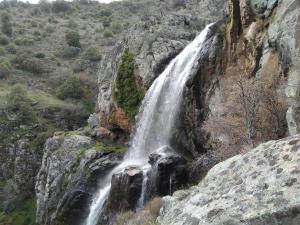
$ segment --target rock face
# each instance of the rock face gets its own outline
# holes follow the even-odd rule
[[[90,137],[79,135],[71,135],[57,134],[52,138],[47,140],[45,147],[45,151],[41,168],[37,177],[36,187],[37,205],[37,220],[38,224],[49,225],[53,225],[61,223],[79,225],[86,216],[93,193],[97,190],[99,177],[104,176],[106,172],[118,164],[122,158],[122,154],[112,153],[103,153],[96,150],[93,146],[93,142]]]
[[[135,56],[135,75],[137,82],[146,87],[149,87],[154,79],[162,72],[171,59],[175,57],[195,36],[199,32],[210,22],[223,18],[227,9],[227,0],[205,0],[200,2],[193,0],[185,2],[185,6],[183,9],[170,12],[167,6],[166,7],[162,1],[161,12],[150,12],[141,19],[141,22],[132,27],[124,37],[124,40],[117,44],[111,52],[105,56],[102,62],[98,78],[99,93],[98,98],[98,110],[102,119],[102,124],[109,117],[116,105],[113,99],[114,85],[121,56],[126,45]],[[203,18],[207,16],[209,21]]]
[[[236,156],[218,164],[210,170],[206,176],[198,185],[188,190],[180,191],[174,193],[173,197],[164,197],[164,206],[158,221],[163,225],[200,225],[220,224],[243,225],[276,225],[280,224],[291,225],[295,225],[299,224],[300,218],[300,200],[299,196],[300,186],[300,169],[299,165],[300,157],[300,135],[296,135],[279,141],[271,141],[261,145],[245,154]]]

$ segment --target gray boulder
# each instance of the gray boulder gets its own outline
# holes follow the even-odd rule
[[[271,141],[263,144],[243,155],[236,156],[218,164],[210,170],[204,179],[198,185],[187,190],[175,192],[174,195],[163,198],[164,205],[158,220],[161,225],[203,225],[220,224],[243,225],[277,225],[281,224],[288,225],[298,225],[300,220],[300,198],[299,194],[300,188],[299,168],[300,154],[300,135],[297,135],[277,141]]]

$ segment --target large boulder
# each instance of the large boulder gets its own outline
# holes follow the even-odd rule
[[[219,224],[242,225],[276,225],[280,224],[289,225],[295,225],[299,224],[300,218],[300,170],[299,166],[300,156],[300,135],[297,135],[277,141],[271,141],[263,144],[243,155],[238,155],[223,162],[218,164],[210,170],[204,179],[198,185],[187,190],[175,192],[172,198],[170,196],[163,198],[164,205],[158,220],[161,225],[204,225]]]
[[[118,213],[130,210],[134,211],[138,202],[142,190],[143,178],[143,171],[137,167],[128,167],[122,171],[113,175],[111,182],[111,187],[109,195],[107,200],[103,207],[104,207],[98,222],[99,225],[106,224],[110,224]]]
[[[187,162],[183,157],[176,154],[169,146],[164,146],[157,151],[153,153],[149,156],[149,162],[151,165],[151,169],[148,175],[150,179],[148,183],[149,188],[148,199],[152,196],[159,196],[172,195],[173,192],[186,185],[188,181]]]
[[[122,155],[118,153],[106,153],[98,151],[94,146],[93,140],[89,137],[76,134],[69,134],[57,133],[54,137],[47,140],[44,151],[43,162],[37,177],[36,185],[37,207],[37,223],[45,225],[68,224],[77,225],[81,224],[89,212],[89,206],[92,200],[92,196],[98,188],[99,178],[103,176],[114,167],[120,163]]]

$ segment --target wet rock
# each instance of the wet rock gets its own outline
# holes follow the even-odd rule
[[[150,179],[150,193],[152,193],[152,196],[159,196],[172,195],[174,191],[175,191],[187,184],[188,180],[187,171],[187,163],[185,159],[181,156],[177,155],[169,146],[164,146],[156,152],[151,154],[149,157],[149,162],[152,168],[149,175]]]
[[[184,191],[175,192],[172,197],[168,196],[163,198],[163,207],[158,222],[162,225],[193,225],[195,221],[201,221],[202,225],[219,224],[260,225],[275,225],[279,224],[292,225],[298,224],[300,220],[300,211],[299,198],[300,181],[294,170],[299,167],[300,155],[297,153],[299,148],[300,134],[277,141],[271,141],[263,144],[243,155],[236,156],[218,164],[211,169],[203,180],[196,186]],[[266,162],[262,164],[258,162]]]
[[[117,214],[121,212],[131,210],[135,210],[138,201],[142,190],[143,174],[142,170],[136,167],[128,167],[123,171],[113,175],[111,183],[111,189],[107,200],[104,206],[103,205],[104,209],[100,218],[98,222],[99,225],[104,224],[110,224]]]
[[[93,147],[93,143],[90,137],[79,135],[66,135],[62,133],[57,133],[54,137],[47,140],[45,147],[45,151],[41,168],[38,174],[36,184],[37,208],[37,223],[45,225],[68,224],[77,225],[81,224],[89,211],[89,207],[94,193],[98,188],[99,177],[103,177],[108,171],[120,163],[122,155],[115,153],[105,153],[96,151]]]

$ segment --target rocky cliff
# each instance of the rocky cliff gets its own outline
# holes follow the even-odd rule
[[[216,22],[212,34],[208,39],[199,61],[199,67],[195,68],[184,89],[184,97],[179,119],[173,130],[172,147],[177,151],[176,155],[160,159],[158,155],[151,155],[148,162],[157,169],[152,177],[155,184],[149,192],[149,199],[156,195],[165,196],[189,184],[199,184],[187,190],[178,191],[171,197],[165,197],[158,222],[163,225],[234,224],[278,224],[295,225],[299,223],[299,200],[297,196],[299,189],[299,136],[289,137],[280,141],[263,142],[299,133],[299,77],[300,6],[298,0],[188,0],[177,1],[178,5],[174,8],[170,1],[155,2],[152,9],[151,2],[145,1],[150,10],[137,14],[132,25],[122,33],[106,53],[101,61],[98,77],[99,90],[95,113],[89,117],[89,126],[73,132],[58,132],[46,142],[42,153],[29,151],[30,144],[26,139],[17,141],[5,154],[13,156],[11,161],[7,160],[2,165],[2,171],[9,171],[7,165],[13,165],[14,171],[3,175],[13,178],[14,191],[24,194],[35,184],[37,203],[37,223],[43,225],[82,224],[87,215],[93,196],[107,173],[121,161],[130,135],[134,129],[136,113],[146,91],[155,79],[172,59],[209,23]],[[127,210],[136,210],[142,187],[142,170],[132,167],[114,175],[112,181],[112,189],[98,224],[111,224],[117,214]],[[36,179],[35,174],[40,165],[39,173]]]

